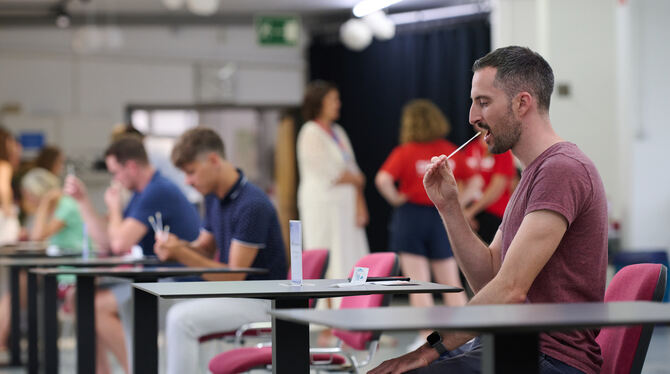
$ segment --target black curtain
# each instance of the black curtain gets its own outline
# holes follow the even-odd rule
[[[344,127],[350,137],[358,162],[368,181],[365,192],[370,214],[370,223],[367,228],[368,239],[372,251],[388,250],[388,230],[391,208],[374,187],[374,176],[392,149],[398,145],[399,125],[402,106],[413,98],[428,98],[441,108],[452,124],[452,130],[447,139],[459,145],[474,133],[468,122],[472,73],[471,68],[473,62],[490,51],[490,27],[487,15],[478,18],[421,28],[400,30],[392,40],[383,42],[375,41],[362,52],[354,52],[347,49],[330,35],[314,36],[309,49],[309,60],[310,80],[323,79],[334,82],[339,88],[342,102],[341,115],[338,123]]]

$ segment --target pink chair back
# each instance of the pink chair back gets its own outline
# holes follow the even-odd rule
[[[369,268],[368,277],[378,277],[399,275],[397,255],[392,252],[377,252],[365,256],[355,263],[355,267],[365,267]],[[350,296],[342,297],[340,308],[344,309],[349,308],[365,308],[386,306],[390,303],[391,295],[386,295],[374,294],[372,295]],[[356,332],[334,329],[333,333],[345,343],[353,348],[360,350],[366,349],[367,343],[378,338],[380,333],[364,332]],[[348,276],[353,276],[353,268]]]
[[[603,358],[601,373],[605,374],[634,373],[640,373],[644,362],[654,326],[633,326],[631,327],[622,327],[602,328],[596,340],[600,346]],[[616,273],[606,291],[604,301],[608,302],[625,301],[662,301],[666,286],[667,268],[660,264],[635,264],[624,267]]]
[[[303,251],[302,255],[303,275],[303,279],[323,279],[326,273],[329,261],[329,250],[325,249],[313,249]],[[309,307],[312,308],[316,305],[315,299],[310,299],[309,303]],[[289,268],[287,279],[291,280],[291,271]]]
[[[312,249],[303,251],[302,256],[303,275],[303,279],[323,279],[327,270],[329,259],[329,249]],[[289,268],[287,279],[291,280],[291,272]]]

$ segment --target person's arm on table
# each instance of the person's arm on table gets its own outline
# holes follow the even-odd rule
[[[207,257],[193,249],[188,242],[179,239],[171,233],[167,239],[158,235],[156,237],[156,244],[154,248],[156,255],[163,261],[173,260],[179,262],[184,265],[190,267],[227,268],[239,268],[251,266],[258,252],[258,248],[249,246],[235,240],[232,240],[229,252],[229,260],[228,264],[219,262]],[[204,280],[217,281],[230,281],[243,280],[247,277],[245,273],[240,273],[234,274],[203,274]],[[211,237],[211,234],[202,231],[201,236],[205,233]],[[202,238],[201,244],[206,239]]]
[[[480,290],[470,301],[467,305],[505,304],[525,303],[527,293],[534,280],[553,254],[564,234],[567,228],[567,222],[564,217],[557,213],[545,210],[531,212],[525,217],[510,247],[500,270],[493,279]],[[391,373],[402,373],[406,371],[427,365],[439,357],[436,350],[426,344],[415,351],[391,360],[386,361],[368,373],[374,374]],[[477,335],[458,332],[442,331],[443,343],[448,350],[453,350]]]
[[[77,177],[70,175],[66,177],[64,187],[64,193],[72,197],[77,201],[83,221],[85,222],[88,234],[96,244],[98,249],[103,252],[109,250],[109,238],[107,234],[106,225],[105,221],[97,213],[90,200],[85,186]]]

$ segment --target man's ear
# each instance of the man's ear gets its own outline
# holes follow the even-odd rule
[[[517,96],[514,103],[514,108],[516,112],[518,117],[523,117],[528,113],[535,101],[532,95],[528,92],[522,91]]]
[[[217,164],[221,161],[220,160],[218,156],[215,152],[209,152],[206,157],[207,157],[207,161],[213,165],[219,165]]]

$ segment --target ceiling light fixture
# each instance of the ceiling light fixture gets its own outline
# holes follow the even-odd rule
[[[451,6],[418,11],[407,12],[388,15],[388,17],[397,25],[427,21],[474,15],[491,11],[490,10],[490,6],[485,3],[483,4],[472,4]]]
[[[56,8],[55,14],[56,13],[55,23],[57,27],[63,29],[68,28],[71,24],[71,18],[70,16],[65,9],[64,5],[61,5]]]
[[[383,9],[388,7],[401,1],[402,0],[363,0],[354,6],[353,11],[354,16],[359,17],[363,17],[367,15]]]

